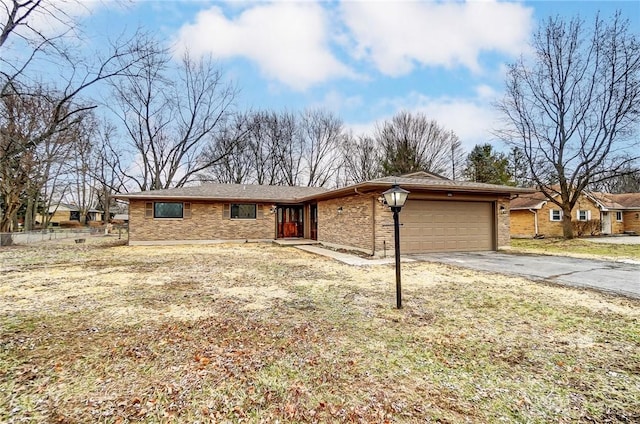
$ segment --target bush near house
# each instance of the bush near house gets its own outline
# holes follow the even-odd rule
[[[71,221],[62,221],[59,223],[59,227],[62,228],[82,228],[83,226],[79,221],[73,220]]]
[[[592,220],[582,221],[572,221],[574,233],[577,237],[581,237],[585,235],[589,235],[593,236],[601,233],[601,220],[597,219]]]

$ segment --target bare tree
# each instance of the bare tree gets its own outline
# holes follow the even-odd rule
[[[16,196],[17,192],[34,194],[30,178],[41,146],[58,137],[63,137],[81,122],[85,113],[96,107],[94,103],[80,97],[87,89],[109,79],[131,73],[134,64],[157,50],[156,44],[139,32],[127,39],[112,41],[105,50],[89,57],[79,56],[74,46],[68,42],[68,36],[78,30],[77,23],[63,11],[62,2],[52,2],[41,0],[8,1],[2,3],[3,8],[0,25],[0,99],[0,168],[4,169],[0,174],[0,185],[6,188],[0,206],[0,231],[11,230],[11,222],[24,201],[24,197]],[[46,86],[39,80],[42,76],[41,68],[44,64],[58,78]],[[47,105],[47,110],[39,109],[36,116],[28,117],[18,110],[29,110],[28,104]],[[44,31],[33,24],[37,20],[56,24],[57,31]],[[20,121],[38,124],[23,128],[18,128]]]
[[[94,116],[88,115],[79,127],[76,136],[73,141],[74,153],[69,162],[68,177],[69,175],[69,189],[65,197],[78,208],[80,217],[80,222],[87,223],[87,219],[90,210],[97,205],[99,193],[102,189],[100,183],[96,177],[99,173],[100,157],[97,152],[100,147],[97,136],[98,128],[98,123]]]
[[[339,146],[344,137],[343,124],[341,119],[327,111],[319,110],[306,110],[301,115],[299,126],[299,134],[303,148],[302,158],[307,186],[325,186],[332,182],[341,164],[339,156]]]
[[[43,87],[39,87],[31,96],[5,96],[0,98],[0,160],[0,211],[0,232],[12,231],[17,212],[25,202],[27,202],[28,227],[31,227],[38,199],[44,191],[46,200],[46,190],[51,178],[57,178],[62,172],[62,163],[68,156],[70,149],[69,135],[77,124],[69,125],[65,132],[55,132],[48,137],[44,138],[36,145],[32,141],[46,131],[50,123],[45,118],[57,100],[54,93],[47,93]]]
[[[203,155],[206,145],[224,129],[236,94],[235,88],[224,81],[222,72],[213,65],[211,59],[193,60],[185,53],[175,78],[171,73],[171,62],[167,52],[161,52],[145,58],[137,75],[131,75],[114,85],[117,106],[113,109],[126,128],[128,145],[138,161],[125,173],[142,190],[178,187],[196,179],[197,174],[212,166],[220,158],[231,153],[233,145],[219,157]]]
[[[206,160],[214,163],[199,175],[199,181],[214,181],[219,183],[242,184],[255,182],[255,165],[251,142],[251,135],[252,115],[248,113],[242,113],[234,116],[206,147],[203,154]]]
[[[413,114],[403,111],[395,115],[390,121],[386,121],[376,129],[375,137],[382,151],[382,165],[383,173],[387,175],[396,175],[418,171],[426,171],[441,174],[451,174],[451,154],[455,144],[459,142],[458,137],[451,131],[446,130],[434,120],[430,120],[422,113]]]
[[[574,236],[570,213],[586,186],[624,173],[639,156],[638,141],[632,138],[637,126],[640,110],[640,46],[636,34],[629,30],[628,22],[619,13],[607,22],[597,16],[591,29],[578,17],[565,21],[558,17],[547,19],[534,35],[532,43],[533,55],[531,60],[523,58],[509,67],[506,84],[506,96],[498,105],[507,123],[501,135],[507,142],[522,149],[531,169],[533,180],[552,202],[563,210],[563,232],[566,239]]]
[[[640,192],[640,169],[634,169],[630,165],[622,175],[618,175],[602,181],[596,184],[590,184],[588,188],[589,191],[603,191],[609,193],[635,193]]]
[[[444,171],[441,175],[450,177],[452,180],[456,180],[460,178],[463,174],[465,163],[465,153],[461,142],[457,136],[452,131],[451,133],[452,137],[450,150],[450,168]]]
[[[353,183],[358,183],[374,179],[382,176],[382,170],[381,165],[382,159],[375,139],[362,135],[356,137],[350,134],[345,137],[342,147],[344,166],[344,182],[339,185],[347,185]]]
[[[271,146],[277,147],[271,151],[276,154],[275,155],[279,178],[279,184],[293,186],[299,185],[302,169],[302,164],[303,146],[299,137],[297,121],[295,114],[284,111],[284,112],[273,114],[267,123],[266,129]]]

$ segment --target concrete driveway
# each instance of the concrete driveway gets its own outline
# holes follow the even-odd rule
[[[528,255],[494,252],[471,252],[467,253],[440,253],[413,255],[407,255],[415,260],[444,263],[479,270],[520,276],[533,280],[550,282],[579,287],[586,287],[633,297],[640,298],[640,264],[584,259],[556,256]]]
[[[640,236],[611,236],[607,237],[591,237],[593,238],[587,237],[583,238],[583,240],[596,243],[615,244],[640,244]]]

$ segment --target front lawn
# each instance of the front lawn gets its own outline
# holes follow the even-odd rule
[[[539,254],[548,254],[589,257],[597,257],[616,260],[623,259],[629,259],[640,260],[640,244],[631,245],[598,243],[579,238],[568,240],[561,238],[550,238],[546,239],[511,239],[511,250],[517,252]]]
[[[536,284],[523,279],[429,263],[403,264],[404,310],[395,310],[394,266],[350,267],[288,247],[276,247],[265,244],[153,247],[105,246],[88,240],[86,246],[63,243],[0,250],[0,422],[122,423],[129,422],[399,422],[638,422],[640,418],[640,301],[588,291]]]

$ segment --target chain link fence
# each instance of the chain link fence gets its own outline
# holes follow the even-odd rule
[[[43,230],[6,233],[0,233],[0,246],[20,245],[36,243],[54,240],[71,239],[82,240],[91,235],[105,234],[105,228],[97,227],[93,228],[53,229]],[[117,234],[121,235],[126,234],[127,230],[125,226],[119,227],[114,226],[111,230],[111,234]]]

